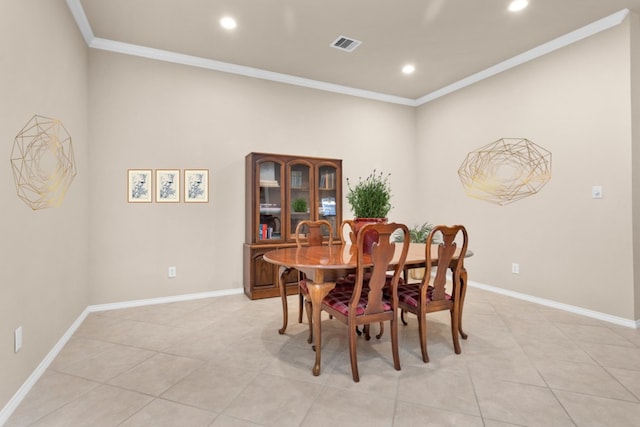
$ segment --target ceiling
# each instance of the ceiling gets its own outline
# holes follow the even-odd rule
[[[627,15],[624,9],[640,12],[640,0],[530,0],[527,8],[515,14],[507,10],[509,0],[117,0],[66,0],[87,42],[91,47],[155,58],[322,89],[413,105],[419,104],[494,73],[617,24]],[[340,35],[363,41],[352,53],[341,51],[330,46]],[[217,21],[225,15],[233,16],[239,24],[234,31],[223,30]],[[405,76],[400,69],[407,63],[415,64],[416,72]]]

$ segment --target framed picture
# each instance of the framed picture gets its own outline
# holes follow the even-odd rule
[[[152,191],[153,187],[152,174],[152,169],[129,169],[127,173],[127,190],[128,194],[127,199],[129,203],[148,203],[152,201]]]
[[[156,181],[155,201],[159,203],[178,203],[180,200],[180,169],[157,169],[155,172],[155,183]]]
[[[208,169],[184,169],[184,202],[191,202],[208,203],[209,199],[209,173]]]

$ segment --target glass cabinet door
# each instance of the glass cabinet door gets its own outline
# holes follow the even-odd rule
[[[311,165],[304,163],[295,163],[289,165],[289,201],[291,206],[289,206],[289,230],[291,239],[295,239],[295,233],[298,223],[303,220],[307,220],[311,219],[312,194],[311,191],[312,186]],[[301,230],[301,234],[306,234],[308,230]]]
[[[283,196],[282,187],[282,164],[271,161],[258,162],[259,176],[259,220],[257,234],[257,240],[280,240],[282,231],[282,200]]]
[[[336,220],[337,211],[336,206],[339,195],[337,192],[337,188],[340,183],[337,181],[340,177],[335,166],[329,165],[319,165],[317,174],[318,178],[317,186],[316,207],[318,215],[318,219],[326,220],[331,224],[334,231],[334,236],[337,236],[339,224]]]

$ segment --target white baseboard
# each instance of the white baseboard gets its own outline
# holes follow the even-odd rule
[[[201,299],[232,295],[242,294],[244,289],[229,289],[227,290],[215,291],[180,295],[139,300],[126,301],[122,302],[96,305],[88,306],[87,309],[90,312],[97,312],[118,309],[136,307],[159,304]]]
[[[637,329],[640,328],[640,320],[631,320],[579,307],[529,295],[488,285],[476,282],[468,281],[469,286],[504,295],[518,299],[558,309],[592,318],[623,326]]]
[[[107,304],[93,305],[87,307],[73,323],[70,327],[41,362],[25,382],[8,402],[0,412],[0,426],[3,426],[31,389],[47,369],[82,323],[90,313],[116,309],[184,301],[240,294],[244,291],[241,289],[229,289],[227,290],[164,297]]]
[[[0,412],[0,427],[6,422],[28,393],[58,354],[85,319],[90,312],[86,308],[61,338],[54,346],[51,350],[16,393]]]

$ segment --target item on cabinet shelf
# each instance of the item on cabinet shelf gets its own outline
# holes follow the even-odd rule
[[[321,175],[320,183],[319,188],[325,190],[331,190],[335,188],[335,173],[333,172],[326,172]]]
[[[260,224],[260,240],[265,240],[274,238],[273,233],[274,228],[270,226],[267,224]]]
[[[267,214],[280,213],[281,211],[281,207],[275,204],[268,204],[264,203],[266,204],[260,204],[260,213],[263,214]]]
[[[262,187],[273,188],[280,187],[279,183],[275,180],[260,180],[260,186]]]
[[[276,182],[275,177],[275,164],[271,162],[266,162],[261,165],[260,170],[260,176],[261,186],[263,181],[266,182]]]
[[[292,208],[294,212],[299,213],[303,213],[307,212],[307,201],[303,198],[298,198],[292,201]]]
[[[331,197],[327,197],[329,198],[323,198],[321,201],[321,206],[319,210],[319,214],[322,216],[335,216],[336,214],[336,205],[335,198]]]
[[[280,220],[277,216],[269,215],[265,215],[261,214],[260,217],[261,222],[260,225],[260,232],[262,236],[262,227],[264,226],[272,228],[276,235],[271,237],[277,237],[280,232]]]
[[[302,188],[302,171],[292,171],[291,174],[291,187],[294,188]]]

